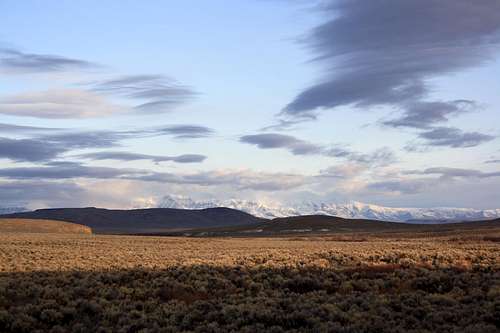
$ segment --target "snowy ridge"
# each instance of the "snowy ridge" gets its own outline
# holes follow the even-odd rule
[[[372,219],[399,222],[416,222],[420,223],[427,222],[443,222],[477,220],[500,218],[500,209],[482,210],[463,208],[449,208],[445,207],[429,208],[393,208],[357,202],[353,202],[341,204],[331,203],[302,202],[300,203],[287,205],[263,203],[263,202],[236,199],[222,200],[196,200],[186,197],[169,195],[162,198],[156,206],[160,208],[195,209],[199,209],[219,207],[227,207],[243,211],[258,217],[267,218],[286,217],[304,215],[326,215],[347,218]]]

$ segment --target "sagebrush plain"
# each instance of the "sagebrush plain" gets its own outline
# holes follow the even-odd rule
[[[500,327],[500,249],[497,230],[488,230],[484,235],[471,231],[453,235],[417,237],[399,234],[390,236],[364,235],[362,239],[355,235],[265,238],[200,238],[4,233],[0,237],[0,332],[285,332],[498,332]]]

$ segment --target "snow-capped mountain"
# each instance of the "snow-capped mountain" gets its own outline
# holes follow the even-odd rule
[[[345,204],[327,203],[305,202],[287,205],[263,203],[263,202],[236,199],[222,200],[194,200],[188,197],[174,196],[165,196],[156,206],[160,208],[195,209],[200,209],[218,207],[227,207],[243,211],[258,217],[267,218],[285,217],[303,215],[325,215],[336,216],[346,218],[353,218],[372,219],[399,222],[442,222],[476,220],[487,219],[500,218],[500,209],[482,210],[463,208],[449,208],[445,207],[429,208],[393,208],[357,202],[343,203]]]

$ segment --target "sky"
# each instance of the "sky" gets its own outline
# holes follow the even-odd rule
[[[160,1],[94,0],[78,1],[4,0],[0,2],[0,200],[2,207],[94,207],[125,208],[155,206],[164,195],[185,196],[197,199],[240,199],[279,203],[309,201],[342,203],[356,201],[394,207],[429,207],[500,208],[500,0],[353,0],[297,1],[264,0]]]

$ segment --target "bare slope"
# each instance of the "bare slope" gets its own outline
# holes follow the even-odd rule
[[[91,234],[92,232],[91,228],[81,225],[67,222],[50,220],[20,219],[16,218],[8,219],[2,218],[0,221],[0,233],[50,233],[73,234]]]
[[[247,225],[258,223],[264,220],[234,209],[224,208],[214,208],[198,210],[168,209],[164,208],[159,209],[112,210],[96,208],[60,208],[58,209],[44,209],[1,216],[2,217],[14,217],[34,219],[46,219],[73,222],[91,227],[94,233],[120,234],[143,233],[152,233],[195,228],[204,228]]]
[[[190,230],[188,235],[193,236],[268,236],[289,235],[312,234],[376,234],[403,233],[407,235],[426,234],[440,234],[466,231],[483,230],[487,230],[496,231],[500,230],[500,219],[495,220],[440,224],[411,224],[405,223],[387,222],[375,220],[347,219],[321,215],[313,215],[284,218],[280,218],[251,225],[241,226],[234,226],[215,228],[203,228]],[[176,234],[186,234],[179,232]]]

